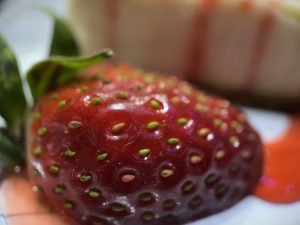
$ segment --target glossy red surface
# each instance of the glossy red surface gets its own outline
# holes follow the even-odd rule
[[[251,192],[261,174],[262,166],[262,146],[259,137],[246,121],[242,113],[226,101],[212,97],[191,88],[191,86],[174,78],[156,78],[151,74],[145,74],[140,71],[125,66],[114,69],[109,66],[90,70],[89,79],[80,83],[57,90],[55,95],[51,94],[44,97],[34,110],[42,115],[32,122],[30,140],[30,166],[36,170],[37,174],[34,178],[37,184],[43,188],[45,195],[57,210],[82,224],[94,224],[90,221],[97,219],[105,221],[109,224],[116,220],[118,224],[142,224],[149,219],[146,224],[169,224],[165,221],[176,216],[176,221],[170,220],[169,225],[203,217],[225,209],[229,207]],[[141,198],[149,200],[143,202]]]

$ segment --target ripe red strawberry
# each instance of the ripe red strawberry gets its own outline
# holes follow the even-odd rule
[[[107,65],[89,69],[81,81],[70,86],[63,87],[43,97],[35,108],[30,128],[29,152],[30,150],[29,164],[37,185],[43,189],[46,197],[56,209],[75,223],[83,225],[108,224],[124,225],[139,224],[178,224],[195,219],[204,217],[228,208],[250,193],[260,176],[262,169],[262,146],[260,138],[247,122],[244,115],[227,101],[210,96],[194,89],[188,84],[173,78],[160,77],[125,66],[113,67]]]

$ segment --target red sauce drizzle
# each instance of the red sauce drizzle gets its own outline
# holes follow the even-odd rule
[[[107,21],[106,30],[106,38],[105,42],[108,48],[112,48],[115,52],[117,48],[117,33],[119,14],[119,0],[105,0],[103,3],[104,5],[106,17],[105,17]]]
[[[295,202],[300,200],[300,119],[293,119],[290,127],[287,133],[280,139],[273,143],[266,145],[265,160],[265,169],[263,177],[261,179],[255,192],[255,195],[265,200],[275,203],[288,203]]]
[[[246,89],[250,89],[254,86],[257,81],[259,73],[259,71],[261,67],[264,56],[265,58],[266,47],[267,49],[267,44],[271,35],[271,33],[275,19],[274,15],[271,11],[267,11],[265,17],[264,15],[259,25],[257,35],[255,42],[254,51],[249,63],[249,70],[248,74],[246,78],[245,87]]]
[[[199,3],[199,8],[195,18],[194,24],[189,43],[190,43],[189,57],[187,57],[187,66],[185,74],[189,76],[192,79],[197,75],[203,66],[206,53],[205,54],[206,49],[205,48],[207,41],[207,36],[210,19],[211,10],[217,5],[217,0],[200,0]],[[200,74],[204,74],[203,70]]]

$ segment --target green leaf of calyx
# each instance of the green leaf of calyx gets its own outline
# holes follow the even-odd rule
[[[60,18],[50,11],[46,10],[47,13],[54,19],[54,23],[52,41],[50,48],[49,55],[52,56],[59,56],[57,55],[64,56],[78,56],[79,54],[79,48],[76,40],[69,26],[64,20]]]
[[[13,142],[0,130],[0,179],[1,181],[4,177],[4,176],[8,175],[12,173],[15,166],[18,166],[23,167],[25,164],[25,151]]]
[[[16,123],[19,123],[24,120],[27,108],[27,105],[23,89],[22,82],[19,71],[16,59],[14,54],[2,37],[0,37],[0,115],[5,119],[8,128],[11,126],[15,126]]]
[[[88,57],[82,57],[84,58],[76,57],[53,57],[39,63],[35,65],[28,71],[27,75],[27,79],[35,102],[42,96],[47,92],[56,88],[60,86],[65,85],[71,82],[76,80],[80,75],[80,71],[89,67],[97,64],[101,62],[106,59],[110,58],[114,53],[110,50],[104,50],[98,54]]]

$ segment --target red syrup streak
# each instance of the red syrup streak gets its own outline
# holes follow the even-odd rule
[[[257,82],[259,75],[260,70],[264,59],[268,43],[271,36],[272,30],[275,20],[274,14],[270,11],[266,11],[266,13],[263,17],[258,27],[257,34],[255,42],[254,49],[253,53],[250,59],[249,66],[248,74],[246,76],[245,82],[245,86],[246,90],[250,90],[254,87]],[[245,6],[244,5],[244,10],[250,10],[251,5],[249,9]]]
[[[265,167],[263,176],[260,181],[256,189],[254,194],[258,197],[267,201],[275,203],[291,203],[300,200],[300,118],[294,118],[291,123],[289,130],[285,133],[283,137],[276,141],[265,146]]]
[[[200,70],[200,75],[204,73],[203,68],[204,61],[206,56],[207,35],[210,22],[210,17],[212,9],[218,4],[218,0],[199,0],[199,6],[194,22],[189,43],[190,44],[189,48],[190,48],[189,53],[186,64],[187,66],[185,74],[192,80],[194,80],[195,76],[199,76],[199,72]]]

